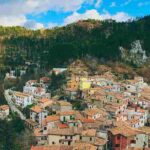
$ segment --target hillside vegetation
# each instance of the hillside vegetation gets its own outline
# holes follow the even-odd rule
[[[131,50],[131,45],[134,41],[139,40],[143,49],[146,50],[146,55],[149,56],[150,54],[150,41],[149,43],[150,35],[150,17],[148,16],[134,21],[122,23],[117,23],[111,20],[103,21],[88,20],[84,21],[80,21],[63,27],[51,29],[31,31],[21,27],[0,27],[0,67],[9,66],[14,67],[22,65],[27,61],[37,62],[44,66],[53,66],[60,65],[70,59],[74,59],[83,57],[88,54],[89,55],[96,57],[105,62],[109,60],[114,61],[120,61],[121,59],[120,55],[121,53],[119,48],[122,47],[127,50]]]

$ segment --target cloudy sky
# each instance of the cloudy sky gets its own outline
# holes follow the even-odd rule
[[[0,25],[7,26],[23,26],[32,29],[48,28],[52,28],[56,26],[62,26],[82,19],[82,20],[91,18],[92,19],[96,19],[100,20],[109,19],[111,18],[119,22],[123,21],[127,21],[129,19],[139,17],[150,14],[150,0],[0,0]]]

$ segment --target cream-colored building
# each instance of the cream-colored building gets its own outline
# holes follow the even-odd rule
[[[32,104],[33,102],[33,96],[29,94],[27,94],[20,92],[15,92],[14,95],[14,97],[16,105],[21,107],[24,108],[27,106]]]

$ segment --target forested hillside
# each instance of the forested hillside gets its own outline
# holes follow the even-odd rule
[[[62,64],[62,62],[66,62],[72,58],[79,58],[84,56],[88,54],[95,57],[101,58],[105,61],[112,60],[120,60],[120,52],[119,47],[121,46],[127,49],[131,49],[131,43],[137,40],[141,40],[142,48],[146,50],[146,55],[149,56],[150,54],[150,17],[148,16],[137,20],[123,23],[117,23],[111,20],[103,21],[88,20],[84,21],[80,21],[76,23],[68,25],[64,27],[56,28],[49,30],[38,30],[34,31],[30,30],[20,27],[0,27],[0,63],[1,67],[6,66],[12,66],[23,65],[27,61],[31,61],[38,62],[45,66],[52,66]]]

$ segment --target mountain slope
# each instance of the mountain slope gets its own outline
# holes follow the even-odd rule
[[[137,40],[141,41],[142,48],[146,50],[146,55],[149,56],[150,54],[150,41],[149,43],[150,35],[150,28],[149,30],[150,22],[150,17],[148,16],[138,20],[130,22],[121,23],[117,23],[111,20],[101,22],[101,21],[90,20],[82,21],[77,22],[64,27],[56,28],[49,30],[42,30],[34,31],[19,27],[0,27],[0,61],[1,65],[7,65],[12,66],[23,65],[25,61],[31,61],[38,62],[45,66],[50,66],[62,64],[72,58],[78,58],[83,57],[88,54],[102,59],[106,61],[109,60],[121,60],[119,46],[123,47],[128,50],[131,49],[131,43]]]

